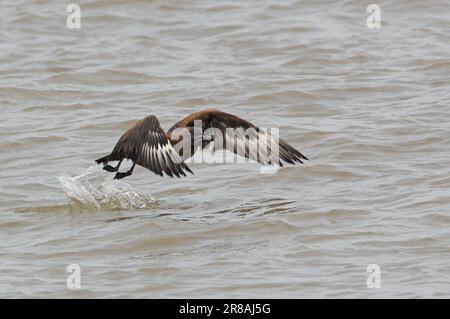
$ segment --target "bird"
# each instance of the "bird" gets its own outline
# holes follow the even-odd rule
[[[166,132],[162,128],[158,119],[155,115],[150,115],[138,121],[120,137],[110,154],[96,160],[96,164],[103,164],[103,169],[111,173],[116,172],[114,179],[121,179],[131,175],[136,165],[146,168],[159,176],[179,177],[186,176],[186,172],[194,174],[185,161],[193,156],[196,150],[208,147],[211,143],[218,149],[228,150],[236,154],[244,156],[264,165],[278,165],[283,168],[283,162],[291,164],[303,164],[308,158],[282,139],[276,139],[266,131],[259,128],[253,124],[235,115],[212,108],[190,114],[176,123]],[[132,167],[127,172],[119,172],[120,165],[124,159],[132,160]],[[233,131],[251,132],[247,135],[232,134]],[[265,145],[270,154],[260,151]],[[117,166],[112,166],[107,163],[117,161]],[[271,157],[272,152],[277,154],[276,158]],[[199,134],[202,140],[197,140]]]

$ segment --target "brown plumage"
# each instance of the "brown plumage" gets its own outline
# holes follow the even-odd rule
[[[163,177],[163,173],[171,177],[186,176],[185,171],[193,173],[183,161],[193,156],[197,143],[200,148],[204,148],[214,141],[214,147],[225,149],[254,160],[262,164],[272,165],[276,164],[283,166],[283,161],[292,164],[303,163],[302,159],[307,160],[305,156],[281,139],[277,140],[265,131],[260,129],[251,123],[234,115],[213,109],[208,109],[203,111],[191,114],[175,124],[165,133],[156,117],[151,115],[139,121],[122,135],[111,153],[97,160],[97,164],[103,163],[104,169],[110,172],[117,172],[124,158],[132,160],[133,164],[130,170],[126,172],[118,172],[115,177],[119,179],[131,175],[136,164],[146,168]],[[194,133],[194,126],[197,121],[201,121],[201,138],[210,131],[209,139],[203,139],[195,142],[195,137],[199,135]],[[258,152],[261,145],[257,143],[264,140],[270,153],[277,151],[278,155],[275,163],[270,155],[263,152]],[[240,132],[249,129],[250,134],[230,135],[229,129],[235,129]],[[191,139],[184,140],[179,130],[190,133]],[[111,161],[120,161],[115,168],[106,164]]]

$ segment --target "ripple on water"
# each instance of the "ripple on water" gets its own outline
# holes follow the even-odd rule
[[[383,19],[382,28],[370,30],[364,23],[365,7],[358,0],[323,1],[291,1],[263,4],[259,1],[193,1],[85,0],[82,9],[89,12],[80,30],[65,30],[64,20],[43,18],[64,14],[64,8],[52,5],[50,1],[30,1],[26,8],[13,0],[1,0],[0,20],[5,21],[0,38],[0,108],[3,112],[0,127],[0,297],[173,297],[353,297],[448,297],[449,213],[449,80],[450,72],[447,3],[399,0],[385,5],[393,19]],[[286,167],[273,174],[259,174],[260,169],[221,166],[191,165],[196,174],[185,179],[162,179],[141,168],[125,180],[114,180],[99,167],[88,168],[96,157],[113,146],[119,136],[143,116],[156,114],[165,128],[189,113],[211,107],[238,115],[263,128],[278,127],[283,138],[311,159],[301,167]],[[65,265],[80,263],[83,289],[72,291],[65,286]],[[366,267],[373,262],[382,268],[382,289],[366,289]]]

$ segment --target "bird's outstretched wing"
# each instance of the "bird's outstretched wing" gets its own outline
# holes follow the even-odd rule
[[[237,116],[214,109],[208,109],[190,115],[178,122],[168,131],[167,135],[177,150],[186,149],[183,144],[188,142],[192,145],[190,154],[179,154],[184,160],[192,156],[196,150],[194,146],[195,138],[194,126],[196,121],[201,121],[201,131],[203,138],[201,144],[197,143],[204,149],[213,140],[215,149],[226,149],[239,155],[256,161],[262,164],[270,165],[277,164],[283,167],[283,161],[292,164],[303,163],[303,160],[308,160],[308,158],[283,140],[274,135],[269,131],[260,129],[251,123]],[[190,141],[187,140],[177,139],[176,129],[190,129],[192,137]],[[182,144],[176,146],[176,142]]]
[[[132,160],[137,164],[146,168],[159,175],[163,176],[163,172],[171,177],[176,176],[186,176],[184,170],[193,173],[187,165],[183,161],[173,148],[166,136],[156,116],[151,115],[139,121],[136,124],[123,134],[115,146],[110,158],[127,158]]]

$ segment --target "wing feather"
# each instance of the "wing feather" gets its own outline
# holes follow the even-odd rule
[[[204,111],[193,113],[175,124],[168,132],[169,138],[174,130],[178,128],[189,128],[193,136],[194,121],[202,121],[202,135],[207,130],[213,128],[221,131],[222,143],[215,143],[214,146],[218,148],[222,147],[234,153],[256,161],[262,164],[269,165],[277,164],[283,167],[283,162],[291,164],[296,164],[303,163],[303,160],[308,160],[308,158],[283,140],[278,138],[259,128],[253,124],[237,116],[214,109],[209,109]],[[193,146],[190,154],[182,154],[182,159],[186,159],[193,156],[195,150]],[[201,144],[203,149],[211,143],[204,140]],[[236,134],[230,134],[230,129],[234,129]],[[194,135],[191,139],[191,144],[194,145]],[[190,141],[182,141],[183,144]],[[179,141],[173,141],[174,144]],[[246,132],[250,134],[242,134]]]
[[[117,143],[112,153],[115,157],[127,158],[133,160],[137,164],[144,167],[161,176],[167,175],[171,177],[175,176],[180,177],[180,175],[186,176],[184,170],[192,172],[175,151],[172,146],[160,124],[156,116],[151,115],[137,122],[134,126],[124,133]]]

